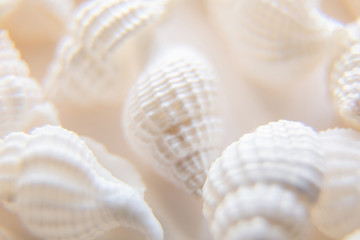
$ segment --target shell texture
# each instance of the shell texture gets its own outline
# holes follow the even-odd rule
[[[344,2],[349,11],[353,16],[353,17],[358,18],[360,15],[360,0],[345,0]]]
[[[58,124],[57,114],[51,103],[44,100],[40,87],[34,79],[28,77],[29,71],[26,63],[21,60],[18,52],[14,47],[6,31],[1,31],[0,34],[0,137],[3,137],[7,134],[13,131],[28,131],[37,126],[41,126],[47,124]]]
[[[165,5],[160,1],[136,0],[94,0],[87,1],[78,8],[74,15],[74,23],[69,26],[69,33],[58,47],[57,54],[50,69],[45,81],[45,89],[50,99],[59,104],[65,101],[85,107],[89,107],[95,104],[109,104],[119,101],[137,69],[139,51],[143,51],[144,44],[139,37],[143,37],[151,25],[155,23],[165,11]],[[150,38],[144,38],[147,42]]]
[[[325,162],[324,166],[324,181],[321,193],[317,204],[312,213],[312,217],[313,221],[321,231],[332,238],[339,239],[354,232],[360,228],[360,208],[359,204],[360,198],[360,192],[358,188],[360,181],[360,176],[359,172],[360,166],[360,134],[354,130],[348,129],[332,129],[320,133]]]
[[[346,49],[343,53],[334,63],[330,70],[330,81],[329,86],[331,91],[334,98],[335,105],[337,106],[339,113],[343,120],[352,126],[359,128],[360,126],[360,88],[359,84],[360,76],[360,44],[355,44],[350,47]]]
[[[32,233],[43,239],[57,239],[68,240],[72,239],[85,240],[90,240],[113,228],[120,226],[135,228],[146,234],[152,239],[163,239],[163,232],[161,226],[144,200],[142,193],[114,177],[98,163],[96,158],[83,141],[75,134],[60,127],[46,126],[35,130],[26,138],[21,139],[14,133],[5,138],[5,144],[10,139],[14,142],[14,137],[23,141],[20,143],[13,143],[9,146],[24,146],[21,152],[17,151],[18,157],[11,159],[17,163],[13,165],[17,174],[8,193],[3,194],[6,198],[8,207],[18,215],[22,222]],[[6,152],[14,153],[14,151],[6,150],[5,146],[0,157],[0,166],[5,161],[3,156],[15,156],[15,154],[6,154]],[[0,186],[10,183],[1,181]]]
[[[210,225],[210,229],[216,239],[254,239],[271,240],[306,239],[306,234],[309,230],[309,223],[308,214],[309,208],[316,200],[319,193],[322,179],[321,165],[322,157],[318,135],[310,128],[300,123],[281,120],[257,128],[255,132],[243,135],[238,141],[230,145],[215,162],[211,165],[206,182],[203,188],[203,197],[204,203],[203,212]]]
[[[218,114],[216,105],[218,92],[216,83],[210,67],[200,54],[189,48],[184,46],[166,49],[158,55],[145,72],[134,85],[131,90],[125,106],[124,121],[124,130],[128,140],[133,149],[145,159],[149,159],[150,163],[158,173],[191,193],[201,194],[201,188],[204,182],[210,164],[217,156],[221,142],[222,132],[221,120]]]
[[[207,0],[209,11],[215,23],[233,55],[239,67],[247,78],[262,86],[275,89],[286,85],[296,79],[302,78],[314,68],[323,56],[326,49],[333,41],[334,29],[343,28],[340,24],[323,15],[319,8],[319,1],[307,0],[226,0],[222,1],[214,0]]]

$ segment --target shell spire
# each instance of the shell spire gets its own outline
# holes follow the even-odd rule
[[[29,131],[35,127],[47,124],[58,124],[57,113],[52,104],[44,99],[41,89],[36,80],[29,77],[29,71],[26,63],[20,59],[20,54],[15,48],[6,31],[0,31],[0,137],[3,137],[7,134],[14,131]]]
[[[216,158],[220,148],[222,133],[221,121],[216,106],[218,93],[215,80],[210,68],[200,54],[188,47],[179,47],[171,49],[167,49],[155,59],[145,72],[132,87],[126,103],[124,117],[124,129],[128,140],[133,149],[145,159],[150,159],[152,165],[159,174],[181,186],[190,193],[201,194],[201,189],[211,162]]]
[[[210,225],[210,229],[216,239],[230,239],[295,240],[305,239],[310,227],[310,222],[308,217],[309,207],[315,203],[319,193],[322,180],[321,164],[322,158],[318,136],[312,129],[300,123],[281,120],[257,128],[255,132],[243,135],[238,141],[231,144],[211,166],[206,182],[203,188],[203,212]]]
[[[46,239],[55,239],[68,240],[72,239],[85,240],[93,239],[107,231],[119,226],[130,227],[139,230],[152,239],[163,239],[163,229],[144,200],[143,193],[114,177],[104,169],[102,169],[96,158],[84,142],[75,134],[60,127],[46,126],[35,130],[26,138],[19,138],[17,133],[12,133],[5,138],[1,152],[0,161],[1,170],[7,159],[11,159],[15,177],[7,181],[0,175],[0,185],[11,185],[8,192],[0,196],[10,210],[14,211],[27,229],[39,237]],[[22,148],[14,154],[15,151],[8,150],[8,145]],[[17,138],[21,143],[15,143]]]
[[[161,1],[137,0],[89,0],[80,5],[75,13],[67,35],[58,47],[56,55],[45,80],[46,95],[57,104],[74,103],[82,107],[91,107],[95,104],[103,105],[116,103],[122,99],[131,81],[138,72],[142,61],[140,56],[146,55],[151,26],[165,13],[165,4]]]

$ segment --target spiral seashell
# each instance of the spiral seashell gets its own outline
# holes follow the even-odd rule
[[[329,82],[330,90],[334,98],[335,105],[337,106],[340,115],[345,122],[357,128],[360,128],[360,88],[358,83],[360,79],[360,69],[359,71],[360,61],[359,59],[360,55],[360,44],[355,44],[350,47],[346,49],[340,57],[336,60],[331,68],[330,73],[330,84]]]
[[[30,75],[29,70],[27,64],[20,58],[20,54],[14,46],[13,42],[11,41],[7,31],[1,29],[0,34],[0,78],[1,78],[8,75],[13,75],[22,77],[26,77]]]
[[[360,133],[350,129],[331,129],[320,133],[320,138],[324,154],[325,163],[324,166],[324,181],[321,193],[317,204],[312,213],[312,217],[313,221],[319,229],[327,235],[336,239],[340,239],[360,229],[360,208],[359,204],[360,198],[360,192],[358,188],[360,181],[360,176],[359,172],[360,166]]]
[[[217,110],[217,94],[216,83],[209,67],[206,62],[197,52],[185,47],[169,49],[157,57],[134,85],[131,90],[125,106],[124,121],[124,130],[130,146],[145,159],[149,159],[159,174],[185,188],[188,192],[201,194],[201,188],[205,180],[209,165],[216,157],[219,150],[222,133],[221,122]]]
[[[239,68],[249,79],[257,83],[266,87],[275,89],[287,85],[296,79],[303,78],[314,68],[323,56],[325,51],[333,42],[334,29],[343,28],[341,24],[334,21],[323,15],[319,9],[319,1],[307,0],[225,0],[221,1],[215,0],[207,0],[209,11],[221,33],[229,45],[229,49],[233,54]]]
[[[12,183],[9,192],[1,194],[5,197],[5,204],[18,215],[25,227],[34,234],[43,239],[55,239],[68,240],[72,239],[85,240],[90,240],[113,228],[120,226],[135,228],[146,234],[152,239],[163,239],[163,232],[161,226],[144,200],[142,193],[114,177],[107,171],[103,169],[85,143],[75,134],[60,127],[46,126],[35,130],[26,138],[22,138],[20,143],[14,143],[14,138],[18,138],[19,133],[13,133],[7,136],[0,155],[0,170],[4,161],[8,162],[6,156],[14,156],[16,152],[7,150],[7,140],[13,142],[10,146],[23,146],[17,157],[12,159],[17,162],[13,166],[16,177]],[[9,183],[2,181],[2,176],[0,183],[1,188]]]
[[[161,1],[135,0],[95,0],[85,2],[76,12],[74,18],[75,23],[70,26],[69,34],[60,44],[55,58],[47,76],[45,82],[46,95],[56,103],[61,105],[64,101],[84,107],[90,107],[96,104],[108,104],[115,103],[121,100],[134,75],[138,70],[140,64],[140,51],[145,51],[149,38],[141,39],[147,31],[161,16],[165,11],[165,4]]]
[[[210,225],[210,229],[216,239],[231,239],[294,240],[306,239],[306,235],[309,230],[309,223],[308,214],[309,208],[316,200],[319,193],[322,176],[321,168],[322,156],[318,135],[310,128],[296,122],[281,120],[257,128],[255,132],[243,135],[238,141],[230,145],[211,166],[208,176],[203,188],[203,197],[204,203],[203,212]]]

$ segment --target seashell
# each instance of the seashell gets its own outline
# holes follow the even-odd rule
[[[150,38],[143,38],[149,27],[155,23],[165,11],[164,3],[160,1],[136,0],[95,0],[85,2],[76,12],[74,18],[75,24],[70,26],[70,32],[60,45],[53,63],[45,80],[46,95],[57,104],[66,102],[84,107],[90,107],[96,104],[110,104],[119,101],[123,96],[132,79],[137,72],[141,61],[139,60],[146,51],[146,47]]]
[[[360,144],[360,133],[350,129],[331,129],[320,133],[320,138],[326,161],[324,165],[324,181],[321,193],[318,202],[312,212],[312,220],[321,231],[332,238],[339,239],[351,234],[360,229],[360,209],[359,205],[360,197],[360,193],[358,186],[360,183],[360,176],[359,172],[360,166],[360,154],[359,150]]]
[[[20,54],[17,49],[16,50],[12,41],[11,41],[7,31],[1,29],[0,34],[0,78],[1,78],[8,75],[14,75],[16,76],[25,77],[29,76],[30,72],[26,63],[22,60],[21,59]]]
[[[333,40],[336,30],[344,29],[342,24],[338,23],[323,15],[319,6],[319,1],[307,0],[299,0],[295,1],[291,0],[226,0],[222,1],[214,0],[207,0],[209,11],[214,20],[215,24],[226,41],[237,63],[237,66],[246,77],[263,86],[276,89],[292,82],[296,79],[303,78],[312,71],[320,61],[328,47],[332,46]]]
[[[41,89],[33,79],[26,77],[18,77],[13,75],[9,75],[0,79],[0,136],[3,137],[7,134],[14,131],[28,131],[37,126],[41,126],[47,124],[58,124],[57,114],[50,102],[43,101]]]
[[[350,125],[359,128],[360,126],[360,98],[359,91],[360,93],[360,88],[358,83],[360,78],[360,69],[359,71],[360,62],[359,58],[360,54],[360,44],[355,44],[350,47],[344,50],[343,54],[336,60],[330,70],[330,80],[329,87],[334,99],[334,103],[338,109],[340,115],[343,120]]]
[[[144,200],[143,194],[134,188],[112,176],[109,172],[103,169],[85,143],[75,134],[60,127],[46,126],[35,130],[26,138],[19,138],[19,133],[12,133],[5,138],[0,158],[0,165],[9,162],[7,156],[15,156],[14,151],[9,151],[14,154],[8,154],[7,146],[8,138],[12,142],[10,146],[24,146],[21,151],[17,151],[18,157],[13,159],[16,176],[11,184],[13,188],[8,192],[3,194],[6,206],[17,214],[25,227],[34,234],[43,239],[55,239],[68,240],[72,239],[85,240],[90,240],[113,228],[120,226],[135,228],[146,234],[152,239],[163,239],[163,232],[161,226]],[[15,138],[21,139],[20,143],[13,143]],[[0,187],[9,183],[1,181]]]
[[[319,193],[322,176],[321,168],[322,156],[318,135],[310,128],[296,122],[281,120],[257,128],[255,132],[243,135],[239,140],[228,147],[217,160],[212,163],[203,190],[203,213],[210,225],[210,229],[216,239],[231,239],[294,240],[305,239],[310,226],[308,216],[309,207],[315,202]]]
[[[12,235],[11,237],[11,235],[6,232],[8,231],[6,231],[0,227],[0,240],[10,240],[14,239]]]
[[[13,11],[13,10],[16,6],[19,1],[20,0],[1,0],[0,3],[0,22],[2,17],[3,18],[6,14],[7,14]]]
[[[42,44],[47,41],[57,41],[64,33],[66,24],[74,8],[74,0],[16,0],[10,12],[1,19],[0,26],[2,28],[8,29],[12,37],[16,42],[29,45]]]
[[[221,122],[217,110],[217,87],[211,69],[203,58],[197,52],[185,47],[168,49],[158,56],[134,85],[131,90],[125,106],[124,121],[124,130],[130,146],[145,159],[149,159],[154,168],[159,174],[185,188],[188,192],[201,194],[201,188],[205,180],[210,163],[216,158],[220,145],[222,133]]]

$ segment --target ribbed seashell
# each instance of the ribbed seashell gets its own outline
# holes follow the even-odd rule
[[[316,200],[318,196],[322,179],[321,165],[322,157],[318,135],[310,128],[300,123],[282,120],[278,122],[273,122],[257,128],[255,132],[243,135],[238,141],[230,145],[215,162],[211,165],[206,182],[203,188],[203,197],[204,203],[203,212],[210,225],[210,229],[215,239],[280,240],[294,240],[305,239],[310,226],[308,215],[309,208]]]
[[[0,155],[0,167],[3,163],[5,150],[5,156],[12,156],[16,154],[6,154],[6,144],[9,139],[17,138],[23,142],[11,145],[19,146],[24,145],[22,151],[18,152],[19,157],[13,160],[18,162],[14,167],[13,173],[18,173],[12,184],[9,192],[4,192],[2,196],[7,207],[16,213],[23,224],[30,232],[43,239],[51,239],[68,240],[72,239],[83,240],[93,239],[105,232],[119,226],[129,227],[137,229],[148,235],[152,239],[163,239],[163,232],[161,226],[144,200],[143,194],[134,188],[112,176],[107,170],[103,169],[85,143],[75,134],[60,127],[46,126],[35,130],[26,138],[19,138],[17,133],[13,133],[7,136]],[[1,181],[0,186],[7,185],[10,181]]]
[[[355,44],[350,47],[346,49],[343,53],[334,63],[330,68],[330,91],[332,92],[335,104],[338,109],[339,113],[343,120],[352,126],[360,129],[360,89],[359,85],[360,75],[360,44]]]
[[[58,48],[57,54],[50,69],[45,81],[45,89],[50,99],[59,104],[65,101],[89,108],[95,104],[110,104],[120,101],[129,87],[131,81],[139,71],[143,56],[146,56],[146,46],[151,40],[143,36],[165,11],[165,6],[162,1],[134,0],[112,0],[108,1],[98,0],[86,2],[77,9],[74,18],[74,24],[70,26],[69,34]]]
[[[188,192],[201,194],[201,188],[205,180],[210,163],[217,157],[222,137],[222,129],[216,106],[218,93],[216,83],[210,67],[204,59],[197,52],[185,47],[175,48],[167,50],[157,56],[134,85],[131,90],[125,106],[124,121],[124,130],[128,141],[135,151],[145,159],[149,159],[150,163],[159,174],[185,188]]]
[[[0,136],[3,137],[7,134],[14,131],[29,131],[35,127],[50,124],[58,125],[57,113],[52,104],[43,100],[41,90],[37,83],[33,79],[26,77],[18,77],[13,75],[9,75],[0,79]]]
[[[29,70],[27,64],[20,58],[20,54],[17,49],[16,50],[12,41],[11,41],[7,31],[1,29],[0,34],[0,78],[9,75],[13,75],[22,77],[26,77],[29,76]]]
[[[74,0],[18,0],[14,0],[13,7],[10,12],[3,17],[0,21],[0,27],[8,30],[13,39],[23,45],[42,44],[47,41],[54,41],[59,39],[64,33],[67,22],[72,13],[74,6]]]
[[[312,213],[313,221],[319,229],[327,235],[336,239],[340,239],[360,229],[360,191],[358,187],[360,183],[360,133],[350,129],[332,129],[320,133],[320,137],[324,154],[325,163],[324,166],[324,181],[321,193],[317,204]]]
[[[210,13],[214,19],[215,23],[228,44],[229,49],[233,55],[238,67],[247,78],[262,86],[275,89],[282,88],[292,82],[300,78],[304,78],[317,64],[324,55],[325,51],[333,42],[334,30],[343,27],[323,15],[318,6],[320,1],[306,0],[226,0],[221,1],[215,0],[207,0]]]

